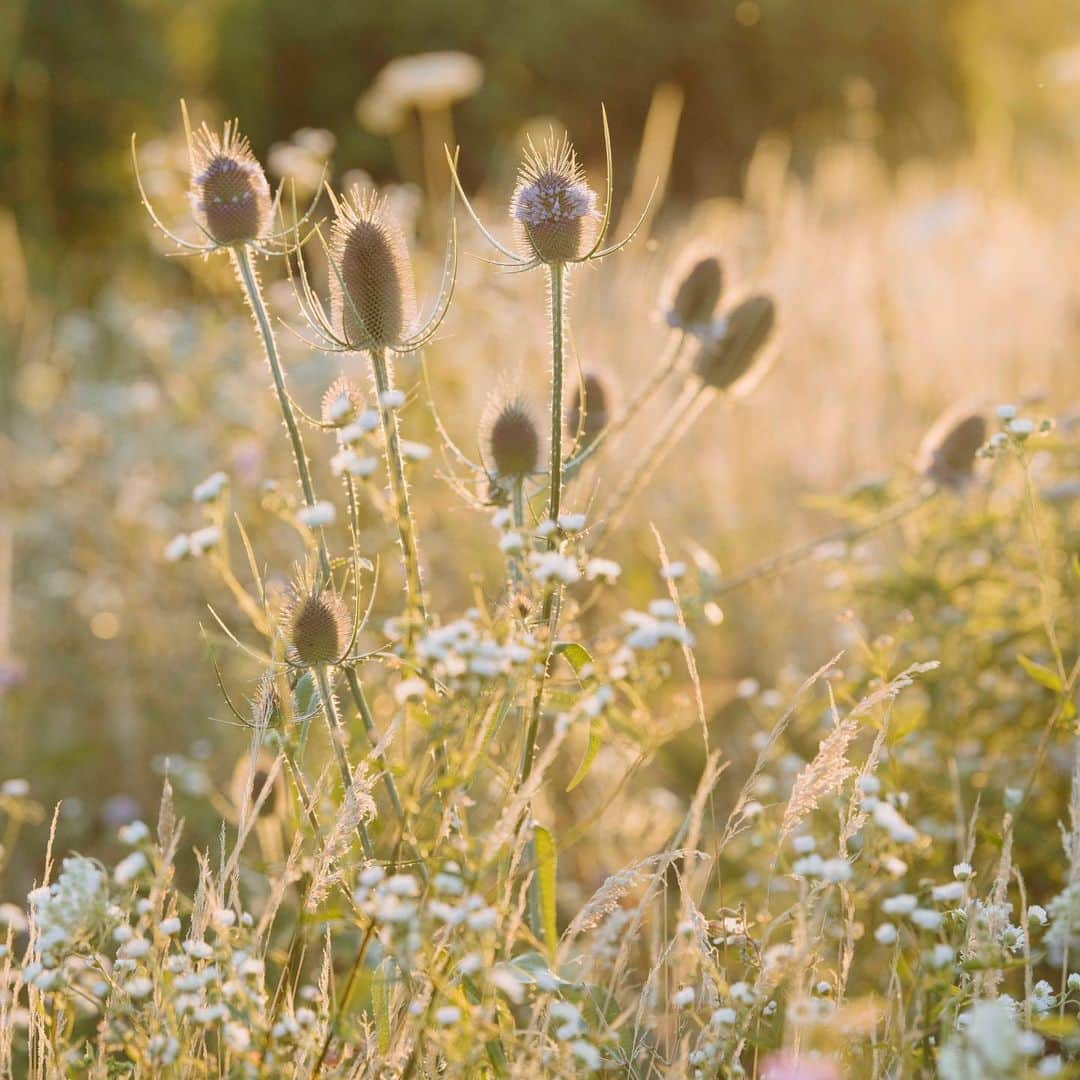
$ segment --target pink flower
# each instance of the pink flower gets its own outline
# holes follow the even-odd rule
[[[769,1056],[760,1075],[762,1080],[841,1080],[841,1074],[836,1064],[831,1059],[802,1056],[787,1051]]]

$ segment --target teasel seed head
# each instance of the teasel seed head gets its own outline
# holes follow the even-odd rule
[[[611,418],[612,404],[608,381],[597,372],[584,372],[578,383],[574,385],[566,415],[567,428],[572,438],[579,434],[584,445],[593,442],[608,424]]]
[[[190,197],[193,212],[198,224],[216,244],[227,246],[257,241],[266,236],[272,224],[273,204],[269,186],[262,168],[252,153],[247,138],[239,134],[235,121],[226,123],[220,136],[204,124],[191,138],[192,173]]]
[[[553,135],[539,149],[529,140],[511,201],[510,210],[524,254],[543,263],[556,264],[580,259],[588,254],[595,241],[598,224],[597,197],[588,184],[569,139],[556,140]]]
[[[348,195],[335,202],[337,213],[331,230],[330,251],[330,288],[334,323],[344,342],[358,350],[395,347],[407,338],[416,318],[415,285],[405,237],[400,227],[391,216],[385,200],[373,193],[364,193],[355,187]]]
[[[970,408],[954,407],[943,413],[931,427],[924,438],[917,457],[917,468],[922,475],[936,484],[956,490],[962,490],[972,479],[977,453],[987,439],[987,424],[984,416]]]
[[[668,325],[676,329],[692,332],[699,331],[710,324],[723,291],[723,273],[721,263],[716,256],[708,256],[695,262],[676,287],[667,306],[665,317]]]
[[[536,471],[540,462],[541,446],[540,430],[532,411],[527,402],[521,397],[492,399],[483,422],[484,442],[496,475],[500,479],[519,479]]]
[[[339,375],[330,385],[323,396],[321,410],[321,419],[324,424],[337,428],[344,428],[356,421],[365,408],[365,399],[363,391],[354,381],[344,375]]]
[[[350,634],[350,619],[347,609],[336,593],[329,589],[320,591],[312,590],[295,591],[284,615],[285,631],[290,657],[294,662],[309,667],[336,662],[341,657],[348,643]]]
[[[717,334],[702,341],[694,361],[694,370],[704,383],[720,391],[727,391],[749,373],[769,342],[775,326],[775,304],[770,297],[758,294],[750,297],[733,308],[728,314]]]

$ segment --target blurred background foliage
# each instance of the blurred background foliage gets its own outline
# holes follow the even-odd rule
[[[1047,67],[1047,57],[1077,30],[1078,0],[1036,0],[1014,5],[992,0],[843,0],[825,5],[793,0],[587,0],[546,5],[509,0],[365,2],[326,0],[315,8],[292,0],[113,0],[85,5],[58,0],[8,0],[0,17],[0,201],[16,209],[35,273],[54,276],[82,299],[109,273],[118,249],[130,241],[137,214],[130,198],[129,132],[175,125],[177,98],[212,100],[243,119],[257,153],[301,127],[325,127],[339,136],[339,165],[368,169],[379,181],[396,178],[388,140],[359,129],[353,103],[392,57],[431,50],[460,49],[481,59],[487,72],[483,88],[457,110],[458,136],[468,148],[465,175],[477,182],[489,156],[534,115],[556,115],[574,134],[588,160],[598,154],[597,102],[609,103],[617,150],[624,161],[632,153],[655,86],[669,82],[683,89],[686,101],[675,155],[674,192],[686,198],[738,192],[746,161],[764,132],[782,131],[792,139],[796,167],[805,166],[824,140],[854,133],[873,139],[886,160],[955,153],[984,137],[1045,147],[1058,143],[1074,120],[1060,108],[1061,72]]]

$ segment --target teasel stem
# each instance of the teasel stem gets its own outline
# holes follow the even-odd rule
[[[288,393],[272,327],[247,247],[240,244],[232,249],[246,297],[258,325],[284,421],[290,438],[305,503],[309,507],[317,502],[301,434]],[[357,675],[351,667],[346,667],[345,672],[351,695],[372,746],[378,746],[379,737],[370,708]],[[388,769],[384,769],[384,784],[395,813],[404,825],[405,817],[396,784]],[[326,583],[332,580],[331,565],[323,530],[318,529],[319,561]]]
[[[762,561],[722,581],[714,588],[709,590],[710,598],[725,595],[747,584],[783,573],[812,555],[822,545],[833,543],[851,543],[902,519],[924,506],[940,492],[941,488],[934,486],[919,491],[863,524],[854,524],[814,539],[771,558]]]
[[[327,674],[325,665],[319,664],[312,670],[317,682],[322,710],[328,726],[328,735],[333,748],[345,794],[351,789],[353,780],[351,771],[342,741],[344,730]],[[357,828],[365,854],[370,859],[374,859],[374,850],[364,822],[359,821]]]
[[[511,500],[512,526],[519,534],[524,527],[524,478],[518,475],[513,481]],[[520,552],[510,552],[509,557],[509,570],[510,582],[512,586],[520,586],[521,581]]]
[[[552,352],[551,436],[550,441],[550,489],[548,515],[550,520],[557,521],[560,513],[562,485],[563,370],[564,366],[564,292],[566,269],[563,263],[554,263],[549,266],[551,301]],[[549,539],[549,549],[556,545],[556,536],[553,532]],[[550,616],[550,599],[545,605],[545,620]]]
[[[661,463],[689,429],[714,396],[710,387],[691,381],[672,405],[650,442],[638,457],[623,483],[611,498],[608,512],[603,514],[593,533],[594,540],[593,551],[598,550],[604,537],[619,524],[636,496],[647,484]]]
[[[408,617],[406,621],[406,645],[411,648],[415,635],[414,616],[419,616],[420,626],[426,625],[427,617],[416,536],[409,502],[407,485],[400,445],[399,428],[396,411],[385,403],[385,396],[392,390],[385,348],[373,348],[370,352],[372,368],[385,447],[385,454],[390,486],[395,505],[395,513],[406,578]]]

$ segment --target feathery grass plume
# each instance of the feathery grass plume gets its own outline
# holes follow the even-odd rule
[[[585,372],[579,382],[574,386],[566,417],[568,430],[572,436],[580,435],[583,443],[587,445],[597,438],[610,421],[613,410],[609,385],[603,376],[595,372]]]
[[[338,376],[325,392],[321,405],[321,419],[325,425],[337,428],[345,427],[354,422],[364,410],[366,402],[362,389],[350,378],[343,374]]]
[[[723,291],[723,271],[718,257],[710,256],[698,260],[682,278],[669,301],[664,314],[666,323],[674,329],[697,333],[709,325]]]
[[[332,267],[330,282],[333,324],[345,343],[355,350],[394,348],[408,337],[416,318],[416,303],[414,279],[404,234],[389,212],[385,198],[355,187],[347,195],[335,201],[336,215],[331,229],[330,252]]]
[[[351,629],[349,614],[343,602],[331,589],[304,588],[296,587],[283,616],[290,657],[294,662],[309,667],[335,663],[340,659],[349,641]]]
[[[498,478],[519,479],[536,472],[540,463],[541,441],[540,430],[530,405],[521,396],[505,399],[492,399],[482,424],[484,436],[483,440]]]
[[[192,170],[190,200],[197,223],[216,244],[227,246],[258,241],[269,233],[273,215],[273,204],[269,186],[262,168],[252,153],[247,138],[241,135],[235,121],[226,122],[220,136],[204,123],[193,135],[191,141]]]
[[[274,773],[275,758],[268,753],[260,752],[253,765],[251,754],[245,752],[237,760],[231,776],[229,791],[234,808],[238,811],[247,805],[255,806],[272,775],[273,779],[271,788],[258,810],[258,815],[265,818],[282,816],[286,805],[286,790],[284,774],[280,768]]]
[[[583,259],[594,245],[599,219],[596,195],[588,185],[572,144],[565,135],[560,141],[551,134],[540,149],[529,139],[511,200],[510,215],[516,223],[518,239],[524,254],[548,265]]]
[[[950,407],[936,420],[923,439],[917,457],[917,468],[921,475],[939,485],[960,491],[972,480],[977,452],[987,439],[987,422],[982,414],[967,408]]]
[[[722,321],[717,333],[703,340],[694,361],[694,370],[705,384],[717,390],[725,391],[749,373],[770,339],[775,326],[775,304],[770,297],[759,294],[750,297],[733,308]]]

